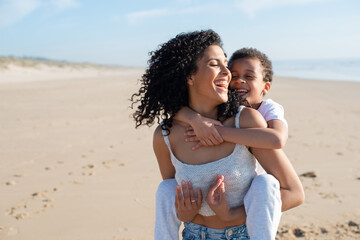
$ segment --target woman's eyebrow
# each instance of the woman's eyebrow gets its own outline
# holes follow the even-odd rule
[[[213,57],[211,58],[210,59],[209,57],[208,62],[212,60],[215,60],[220,62],[223,61],[219,58]],[[226,59],[224,63],[227,64],[228,64],[228,62]]]

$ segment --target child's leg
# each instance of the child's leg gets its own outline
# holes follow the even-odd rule
[[[175,206],[175,191],[177,184],[176,179],[168,179],[161,182],[158,187],[156,194],[155,232],[154,237],[155,240],[179,240],[179,230],[181,222],[177,217]]]
[[[277,179],[271,175],[267,174],[263,174],[254,178],[254,179],[244,199],[244,204],[247,216],[246,223],[249,235],[252,240],[259,240],[268,239],[274,240],[276,235],[281,215],[281,204],[280,187],[279,183]]]

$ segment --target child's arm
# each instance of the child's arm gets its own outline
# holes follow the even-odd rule
[[[280,120],[271,120],[267,123],[269,128],[236,128],[220,126],[216,126],[216,128],[222,137],[224,141],[230,142],[238,144],[245,145],[251,147],[269,149],[279,149],[284,147],[286,143],[287,139],[287,128],[284,122]],[[188,138],[186,138],[186,142],[200,142],[195,132],[190,130],[185,133]],[[201,142],[192,148],[195,150],[200,148],[204,146]]]
[[[197,141],[199,141],[202,146],[212,146],[222,144],[223,140],[221,136],[218,132],[215,126],[222,126],[221,122],[208,118],[204,117],[187,107],[182,107],[177,113],[174,118],[177,120],[184,122],[188,124],[192,127],[194,133],[197,137]]]
[[[225,141],[245,145],[251,147],[259,148],[272,149],[279,149],[284,147],[286,143],[287,139],[287,128],[284,122],[280,120],[271,120],[267,123],[269,128],[261,129],[251,128],[245,129],[222,127],[217,127],[218,131],[222,136]]]

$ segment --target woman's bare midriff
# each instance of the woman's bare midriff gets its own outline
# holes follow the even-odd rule
[[[219,219],[216,215],[212,216],[205,216],[197,214],[193,220],[192,221],[193,223],[211,228],[218,229],[222,229],[235,226],[239,226],[245,224],[245,222],[244,221],[239,219],[240,220],[225,222]]]

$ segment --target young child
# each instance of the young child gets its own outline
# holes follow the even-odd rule
[[[251,106],[259,111],[268,123],[268,129],[239,129],[223,127],[220,122],[204,117],[188,108],[181,109],[176,115],[176,119],[188,123],[191,127],[185,134],[187,142],[200,142],[192,149],[195,150],[201,147],[206,147],[220,144],[224,141],[235,143],[258,148],[277,149],[281,148],[285,145],[287,138],[287,123],[284,117],[284,111],[282,106],[269,99],[263,101],[263,96],[270,90],[273,74],[271,62],[266,55],[255,49],[249,48],[244,48],[235,52],[230,59],[229,64],[232,75],[232,79],[230,83],[230,88],[235,89],[239,96],[246,99]],[[294,206],[285,202],[281,203],[281,198],[286,193],[280,190],[278,181],[272,176],[265,173],[261,166],[257,162],[257,172],[259,175],[254,179],[250,188],[244,199],[244,204],[246,212],[247,224],[248,231],[251,239],[275,239],[275,237],[282,212]],[[178,239],[179,228],[181,223],[177,218],[174,204],[175,200],[175,190],[177,185],[176,181],[172,179],[162,181],[159,186],[156,195],[156,209],[155,240],[164,239]],[[286,158],[285,154],[279,149],[278,153],[281,157]]]

